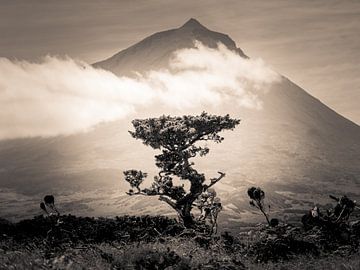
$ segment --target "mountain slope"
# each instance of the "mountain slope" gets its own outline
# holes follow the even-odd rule
[[[285,142],[290,138],[282,135],[291,133],[298,138],[288,143],[305,147],[297,151],[307,150],[311,151],[310,147],[320,149],[312,151],[320,155],[324,155],[340,167],[350,164],[359,158],[359,149],[360,127],[336,113],[289,80],[284,77],[281,82],[274,84],[269,93],[261,95],[265,108],[259,112],[243,109],[238,106],[226,106],[216,111],[223,112],[229,112],[243,119],[250,127],[244,130],[256,127],[258,135],[268,139],[273,129],[276,137],[285,137]],[[247,57],[241,49],[237,48],[235,43],[229,36],[209,30],[194,19],[191,19],[179,28],[157,33],[122,51],[106,60],[99,62],[94,65],[111,71],[118,75],[124,75],[129,73],[142,72],[154,69],[167,67],[173,54],[177,49],[193,47],[195,39],[212,48],[216,47],[219,42],[224,44],[229,49],[236,52],[243,57]],[[276,144],[276,140],[268,143],[274,147]],[[252,130],[248,135],[250,138],[255,137],[250,133],[256,131]],[[284,145],[284,140],[279,145]]]
[[[210,145],[210,155],[196,160],[197,167],[209,178],[214,176],[218,170],[226,171],[227,177],[216,187],[224,201],[225,210],[222,214],[222,223],[229,226],[239,221],[248,221],[256,218],[247,205],[246,188],[252,185],[260,185],[265,187],[269,201],[273,204],[274,211],[283,216],[293,213],[302,212],[314,203],[314,198],[321,203],[326,203],[328,193],[345,193],[360,199],[360,127],[335,112],[287,79],[283,77],[280,82],[274,83],[269,91],[260,95],[264,105],[263,110],[251,110],[240,107],[231,101],[223,106],[217,107],[200,107],[193,110],[176,111],[180,114],[200,113],[203,109],[211,113],[223,114],[228,113],[243,120],[235,131],[224,133],[225,140],[222,144]],[[129,198],[123,194],[128,187],[122,179],[122,169],[138,168],[151,174],[156,172],[153,155],[157,153],[129,136],[130,122],[134,117],[155,116],[172,111],[155,106],[146,109],[123,120],[96,126],[92,131],[68,136],[60,136],[52,138],[34,138],[0,141],[0,197],[3,203],[0,209],[0,215],[11,217],[34,213],[39,198],[46,193],[53,192],[57,194],[63,210],[79,214],[109,215],[124,214],[171,213],[170,209],[155,199],[139,198]],[[135,72],[145,72],[149,70],[167,67],[174,52],[178,49],[193,47],[195,39],[210,47],[215,47],[220,42],[243,57],[247,57],[227,35],[211,31],[192,18],[180,28],[157,33],[105,60],[94,64],[95,67],[107,69],[118,75],[131,75]],[[22,201],[15,200],[19,193],[27,195]]]

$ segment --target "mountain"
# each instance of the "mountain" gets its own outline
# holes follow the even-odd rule
[[[211,48],[216,48],[219,42],[223,44],[228,48],[236,52],[245,57],[245,55],[241,49],[237,48],[235,42],[227,35],[209,30],[194,19],[191,19],[182,26],[180,28],[156,33],[146,38],[140,42],[126,49],[103,61],[95,63],[94,66],[109,70],[118,75],[132,75],[134,71],[140,72],[161,68],[168,65],[173,54],[177,49],[189,48],[193,47],[195,40],[199,41]]]
[[[328,193],[333,193],[337,195],[345,193],[354,198],[360,199],[360,127],[335,112],[285,77],[280,81],[271,85],[271,89],[260,96],[264,104],[263,110],[250,110],[231,103],[215,108],[198,108],[194,110],[178,112],[183,114],[198,113],[205,109],[211,113],[226,114],[242,119],[241,124],[234,131],[224,133],[225,140],[222,144],[210,145],[210,155],[196,160],[197,168],[205,172],[207,177],[213,177],[219,169],[228,175],[216,188],[224,201],[224,210],[221,215],[223,226],[235,226],[240,222],[258,220],[247,203],[246,190],[251,184],[264,187],[275,215],[285,218],[294,218],[317,202],[326,205]],[[0,141],[0,197],[3,203],[0,207],[0,215],[11,218],[34,214],[39,199],[46,193],[55,193],[63,211],[86,215],[101,215],[161,213],[171,214],[171,210],[155,199],[129,197],[123,194],[129,188],[122,179],[122,169],[139,168],[152,174],[156,173],[153,156],[156,152],[130,137],[126,130],[131,129],[130,122],[134,117],[155,116],[164,113],[161,107],[147,108],[120,121],[98,125],[90,131],[72,135],[47,138],[29,138]],[[103,61],[95,63],[94,67],[106,69],[117,75],[132,75],[155,69],[167,67],[174,52],[179,49],[193,47],[196,39],[212,49],[220,42],[242,57],[248,58],[229,36],[209,30],[193,18],[179,28],[157,33]]]

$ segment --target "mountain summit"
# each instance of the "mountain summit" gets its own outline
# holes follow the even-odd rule
[[[189,19],[183,26],[180,27],[183,29],[204,29],[208,30],[207,28],[203,26],[200,22],[193,18]]]
[[[109,70],[118,75],[126,75],[131,76],[138,72],[143,72],[148,70],[161,68],[168,65],[171,58],[174,52],[179,49],[194,47],[194,41],[196,40],[211,48],[216,48],[218,43],[222,43],[229,49],[236,52],[243,57],[247,57],[240,48],[237,48],[235,42],[227,35],[218,32],[212,31],[208,29],[195,19],[192,18],[184,24],[181,27],[156,33],[146,38],[132,46],[122,51],[103,61],[93,64],[94,66]]]

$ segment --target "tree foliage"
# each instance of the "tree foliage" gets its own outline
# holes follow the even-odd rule
[[[128,171],[124,171],[125,181],[127,181],[130,185],[132,188],[136,188],[137,190],[137,192],[141,192],[140,187],[140,185],[144,180],[147,176],[147,173],[143,173],[142,171],[132,170],[126,170]],[[129,193],[133,193],[135,192],[131,189],[130,188]]]
[[[128,195],[136,195],[159,196],[159,199],[166,202],[177,211],[186,226],[191,225],[193,221],[191,210],[196,199],[204,192],[223,178],[225,174],[220,172],[218,177],[210,179],[210,183],[206,184],[205,174],[199,172],[193,167],[194,163],[190,160],[197,156],[205,156],[210,152],[207,146],[198,145],[197,143],[203,141],[212,141],[220,144],[224,138],[218,134],[224,130],[233,130],[241,121],[237,119],[233,119],[228,115],[223,116],[211,115],[204,112],[200,115],[196,116],[184,116],[180,117],[162,116],[158,118],[138,119],[131,121],[134,127],[134,131],[129,131],[133,138],[142,140],[144,144],[154,149],[158,149],[162,152],[154,157],[156,165],[159,169],[159,174],[155,176],[151,187],[142,189],[140,186],[147,174],[137,170],[129,170],[124,172],[125,178],[136,191],[130,190]],[[190,190],[186,191],[183,185],[174,185],[174,177],[190,182]]]

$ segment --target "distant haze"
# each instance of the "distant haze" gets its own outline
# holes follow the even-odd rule
[[[252,57],[261,57],[277,71],[288,77],[335,110],[358,124],[360,123],[360,111],[358,105],[360,101],[360,1],[348,0],[300,0],[286,1],[282,0],[264,1],[256,0],[236,1],[82,1],[1,1],[0,12],[0,57],[36,60],[47,54],[56,55],[67,55],[92,63],[105,58],[157,31],[177,27],[191,17],[197,18],[200,22],[212,29],[229,34],[246,54]]]

